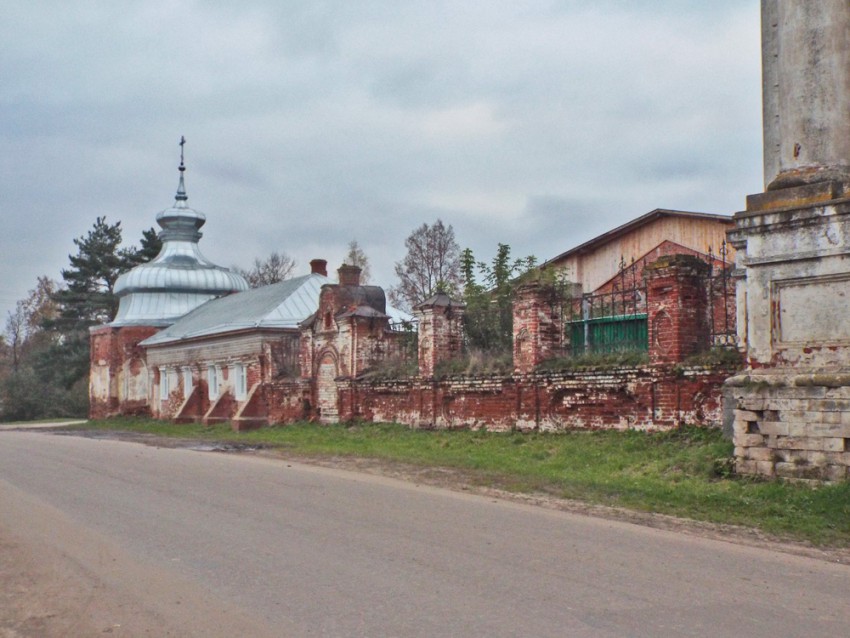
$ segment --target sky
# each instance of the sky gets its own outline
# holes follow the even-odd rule
[[[201,251],[219,265],[249,267],[255,258],[282,251],[297,260],[296,275],[308,272],[311,258],[325,258],[334,272],[355,239],[371,260],[373,284],[395,285],[394,264],[405,257],[404,239],[417,227],[440,219],[453,227],[458,244],[484,261],[493,258],[498,242],[509,244],[515,257],[534,255],[542,261],[656,208],[731,214],[743,209],[746,195],[762,191],[759,1],[753,0],[158,0],[31,0],[6,3],[0,23],[0,156],[0,309],[4,316],[43,274],[59,280],[78,237],[85,235],[100,215],[123,224],[125,244],[138,244],[142,231],[155,225],[155,213],[173,205],[181,136],[185,136],[187,204],[207,215]]]

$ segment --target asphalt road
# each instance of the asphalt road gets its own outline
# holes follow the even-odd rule
[[[252,456],[153,448],[138,444],[31,432],[0,431],[0,529],[28,547],[75,565],[95,614],[100,597],[118,596],[107,620],[132,635],[132,623],[147,614],[144,636],[159,624],[161,635],[380,636],[713,636],[842,636],[850,634],[850,568],[828,562],[385,479]]]

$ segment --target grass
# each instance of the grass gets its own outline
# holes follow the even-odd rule
[[[640,351],[619,351],[608,353],[587,353],[575,356],[559,357],[545,360],[538,365],[538,371],[570,371],[594,368],[637,367],[650,363],[648,353]]]
[[[333,425],[297,424],[234,434],[227,426],[180,425],[143,419],[116,419],[79,425],[76,429],[104,429],[143,432],[165,436],[275,446],[299,455],[365,457],[428,466],[464,469],[473,482],[522,493],[541,492],[560,497],[648,512],[656,512],[716,523],[735,524],[755,528],[782,538],[807,541],[816,545],[850,547],[850,484],[813,486],[730,476],[728,471],[732,447],[718,431],[690,428],[663,433],[595,431],[557,434],[541,433],[495,433],[461,430],[423,431],[392,424]]]

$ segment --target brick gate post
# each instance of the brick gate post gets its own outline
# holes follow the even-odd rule
[[[650,360],[653,364],[676,363],[690,355],[706,349],[709,344],[709,332],[707,322],[707,278],[709,265],[699,258],[691,255],[667,255],[645,267],[644,275],[647,285],[647,316]]]
[[[458,357],[461,353],[463,340],[463,317],[465,310],[465,304],[453,300],[445,293],[438,291],[435,295],[417,305],[414,309],[414,315],[418,321],[418,364],[420,377],[433,378],[436,365],[441,361]]]

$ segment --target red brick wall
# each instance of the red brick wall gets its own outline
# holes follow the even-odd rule
[[[646,366],[639,368],[536,374],[520,377],[460,377],[441,380],[414,379],[377,382],[346,380],[338,382],[340,421],[359,419],[376,422],[399,422],[413,427],[458,428],[483,428],[495,431],[518,429],[553,431],[572,429],[667,429],[685,423],[719,428],[721,421],[721,389],[723,382],[734,371],[724,368],[684,368]],[[305,418],[303,398],[307,394],[306,383],[275,384],[272,422],[291,422]]]
[[[103,326],[92,330],[90,334],[90,364],[92,373],[90,377],[90,418],[104,418],[120,414],[150,414],[146,398],[124,396],[124,373],[130,376],[127,385],[131,387],[143,387],[146,383],[147,368],[145,364],[145,353],[137,344],[157,332],[159,328],[143,326],[131,326],[118,328],[107,326]]]
[[[311,420],[314,416],[315,404],[313,384],[310,380],[296,379],[278,379],[268,385],[266,396],[269,411],[268,415],[270,423],[288,423]]]
[[[538,364],[556,354],[561,345],[561,332],[560,325],[563,321],[558,307],[547,299],[551,294],[545,287],[538,284],[529,284],[519,288],[513,304],[513,328],[514,372],[525,374],[532,372]]]
[[[673,255],[659,259],[646,267],[644,274],[647,284],[647,319],[649,331],[649,348],[650,360],[654,363],[677,363],[690,355],[707,349],[709,345],[709,331],[708,327],[706,277],[709,266],[699,258],[686,255]]]

